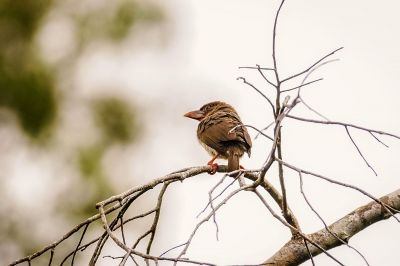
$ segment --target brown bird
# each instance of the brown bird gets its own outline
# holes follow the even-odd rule
[[[239,116],[233,107],[225,102],[215,101],[203,105],[200,109],[186,113],[184,116],[190,118],[200,121],[197,130],[197,136],[200,143],[213,158],[207,164],[212,166],[211,174],[215,173],[218,165],[214,162],[216,158],[228,159],[228,170],[229,172],[240,169],[239,159],[246,152],[250,158],[252,142],[246,128],[241,125],[243,125]]]

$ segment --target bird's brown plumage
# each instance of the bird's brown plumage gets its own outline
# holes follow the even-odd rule
[[[241,125],[243,125],[239,116],[233,107],[225,102],[216,101],[204,105],[198,110],[185,114],[186,117],[192,118],[200,121],[197,131],[197,137],[204,148],[209,152],[211,156],[229,160],[228,161],[228,170],[233,171],[239,169],[239,158],[246,152],[250,157],[252,143],[246,128]],[[209,161],[212,165],[213,160]]]

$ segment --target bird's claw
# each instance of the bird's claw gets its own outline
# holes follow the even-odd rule
[[[218,164],[216,163],[209,163],[207,164],[211,166],[211,170],[208,172],[210,175],[214,175],[217,171]]]

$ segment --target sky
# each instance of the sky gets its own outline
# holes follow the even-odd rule
[[[208,156],[198,144],[195,136],[196,122],[183,120],[180,115],[209,101],[221,99],[234,105],[245,123],[261,128],[271,122],[268,103],[254,91],[235,79],[239,76],[245,77],[268,95],[273,96],[273,91],[253,70],[238,70],[238,66],[271,66],[271,32],[274,13],[279,1],[167,1],[166,5],[173,13],[174,26],[173,40],[166,52],[166,58],[146,61],[159,55],[150,55],[134,63],[130,69],[140,69],[140,81],[149,86],[149,91],[141,92],[153,100],[157,99],[166,105],[163,122],[151,126],[154,131],[149,141],[151,156],[159,164],[153,175],[146,168],[142,174],[146,176],[159,176],[170,170],[208,162]],[[309,79],[325,78],[320,83],[304,88],[303,95],[307,103],[332,120],[349,122],[396,133],[400,132],[400,121],[395,114],[400,114],[399,104],[400,38],[398,34],[399,19],[396,13],[400,4],[396,1],[287,1],[283,7],[277,31],[277,49],[278,67],[284,77],[301,71],[326,54],[340,47],[345,48],[330,59],[341,59],[322,67],[312,75]],[[398,163],[400,143],[393,138],[382,138],[391,148],[385,148],[364,132],[351,131],[358,144],[378,173],[377,178],[360,157],[342,128],[302,124],[294,121],[287,121],[283,127],[284,157],[290,163],[360,187],[377,196],[393,191],[400,186]],[[215,241],[215,229],[211,223],[204,228],[189,255],[222,264],[258,263],[271,255],[289,239],[289,233],[251,195],[241,195],[223,209],[218,216],[221,240]],[[356,192],[324,183],[307,175],[304,182],[307,195],[328,223],[335,221],[355,208],[370,201]],[[350,242],[366,256],[371,265],[394,265],[400,235],[397,223],[392,219],[372,226],[354,237]],[[179,233],[171,227],[165,231],[165,239],[177,239],[169,243],[180,243],[193,230],[195,215],[207,199],[207,192],[215,181],[215,177],[206,177],[207,183],[191,181],[190,187],[174,197],[179,199],[180,205],[171,204],[183,218],[179,223]],[[301,198],[297,175],[286,169],[289,202],[305,232],[312,232],[323,227]],[[258,168],[265,160],[270,143],[259,137],[254,143],[251,159],[245,158],[243,164],[250,169]],[[331,251],[347,265],[364,265],[362,258],[344,246]],[[315,119],[316,115],[300,107],[292,113]],[[324,255],[319,255],[316,264],[336,265]],[[179,136],[180,142],[167,144],[164,140],[167,135]],[[276,175],[266,176],[274,184],[278,184]],[[150,73],[143,67],[145,60],[151,67]],[[155,73],[157,77],[151,85],[147,83]],[[178,156],[168,156],[173,149]]]
[[[142,119],[146,133],[139,144],[131,148],[112,151],[105,160],[106,168],[119,183],[115,186],[122,192],[139,182],[144,183],[178,169],[205,164],[210,159],[196,139],[196,122],[185,118],[183,114],[213,100],[227,101],[236,108],[244,123],[263,128],[272,121],[268,103],[252,89],[235,78],[242,76],[272,98],[275,91],[253,70],[237,68],[242,66],[272,67],[272,30],[274,15],[280,1],[264,0],[166,0],[159,3],[167,10],[167,24],[145,32],[138,32],[143,36],[118,49],[98,47],[83,57],[71,78],[78,94],[88,98],[115,87],[122,94],[136,101],[143,110]],[[277,25],[277,65],[282,78],[305,69],[323,56],[340,47],[345,48],[330,58],[339,59],[320,68],[311,75],[309,79],[324,79],[303,89],[302,94],[306,102],[332,121],[343,121],[400,135],[399,103],[400,66],[399,1],[344,1],[290,0],[285,2]],[[351,130],[352,135],[370,164],[376,169],[377,177],[366,165],[341,127],[308,124],[288,119],[283,124],[283,159],[289,163],[359,187],[378,197],[400,188],[398,161],[400,157],[400,141],[389,137],[380,137],[390,148],[377,143],[368,133]],[[215,226],[210,222],[200,230],[188,252],[191,258],[222,264],[255,264],[267,259],[290,238],[290,231],[275,220],[252,194],[243,193],[229,202],[217,215],[220,229],[219,241],[215,241]],[[220,177],[203,175],[175,186],[168,191],[155,251],[162,251],[182,242],[188,237],[196,223],[196,215],[207,202],[207,193]],[[356,192],[323,182],[310,176],[304,176],[305,189],[310,200],[329,224],[355,209],[371,200]],[[365,255],[371,265],[393,265],[396,260],[400,235],[399,224],[390,219],[375,224],[353,237],[350,242]],[[312,213],[301,197],[297,174],[285,168],[289,204],[297,217],[304,232],[311,233],[324,227]],[[253,141],[252,158],[244,158],[241,164],[250,169],[258,169],[266,159],[271,143],[260,137]],[[365,265],[357,254],[343,246],[330,251],[346,265]],[[294,115],[319,119],[312,111],[300,106],[293,110]],[[321,255],[316,258],[317,265],[336,265],[327,256]],[[278,187],[277,173],[273,170],[266,178]],[[29,164],[15,176],[37,172]],[[15,167],[32,159],[28,156],[14,159]],[[43,175],[45,181],[58,167],[51,165],[52,171]],[[289,84],[287,88],[301,84],[299,79]],[[45,157],[40,166],[51,164]],[[256,133],[249,128],[250,135],[254,138]],[[16,179],[15,186],[21,182]]]

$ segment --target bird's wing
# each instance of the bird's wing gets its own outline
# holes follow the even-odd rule
[[[251,154],[251,152],[252,142],[250,137],[248,133],[246,128],[245,127],[241,127],[241,129],[242,129],[245,141],[247,144],[247,151],[249,158]]]
[[[246,152],[250,151],[251,144],[251,140],[249,135],[244,127],[236,127],[242,124],[234,117],[228,116],[224,116],[223,119],[216,119],[216,117],[211,117],[209,121],[204,121],[204,124],[198,135],[199,138],[203,143],[221,153],[226,149],[226,144],[230,143],[235,144],[242,144],[244,147]],[[236,128],[233,130],[231,129]]]

